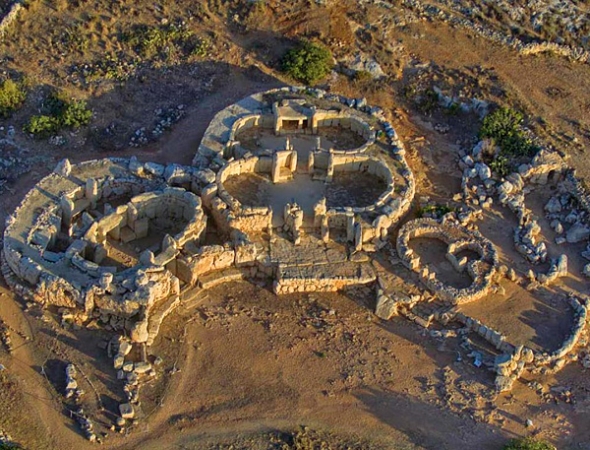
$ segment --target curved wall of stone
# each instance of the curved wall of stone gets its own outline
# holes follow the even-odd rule
[[[411,270],[417,273],[424,284],[441,299],[452,304],[459,304],[471,302],[487,294],[491,286],[492,279],[498,264],[498,256],[493,244],[478,232],[469,230],[457,223],[451,222],[440,223],[433,219],[417,219],[407,223],[400,229],[397,240],[397,251],[404,264]],[[440,240],[448,245],[446,257],[458,271],[466,270],[474,282],[469,287],[463,288],[456,288],[444,283],[437,278],[436,273],[430,271],[428,267],[421,264],[420,257],[410,248],[409,243],[413,238],[427,238]],[[479,253],[480,259],[461,265],[456,259],[455,254],[460,251],[467,249]]]

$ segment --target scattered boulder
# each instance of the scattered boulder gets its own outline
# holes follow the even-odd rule
[[[561,203],[557,197],[551,197],[551,198],[545,206],[544,210],[551,214],[557,213],[561,212],[562,208],[562,207]]]
[[[64,177],[69,177],[69,176],[71,172],[71,164],[69,160],[70,159],[64,158],[57,164],[53,172]]]
[[[123,403],[119,405],[119,410],[121,417],[122,418],[126,420],[130,420],[135,418],[135,411],[133,405],[129,403]]]
[[[590,228],[582,223],[576,223],[566,232],[566,239],[568,243],[577,243],[586,240],[590,237]]]

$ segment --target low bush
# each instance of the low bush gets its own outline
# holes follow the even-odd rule
[[[8,79],[0,84],[0,117],[7,118],[17,109],[22,105],[26,97],[26,93],[22,85],[10,79]]]
[[[45,114],[32,116],[24,128],[25,131],[40,137],[46,137],[56,133],[64,128],[77,129],[88,124],[92,117],[92,112],[87,106],[86,102],[82,100],[73,100],[58,93],[54,93],[47,98],[44,105]]]
[[[432,205],[427,205],[423,207],[419,207],[417,211],[417,217],[422,218],[428,215],[433,215],[439,218],[450,212],[455,210],[447,205],[430,204]]]
[[[536,147],[522,129],[523,116],[521,113],[509,108],[502,107],[487,115],[483,120],[479,133],[480,139],[491,138],[500,148],[505,155],[518,156],[531,156],[536,152]]]
[[[406,99],[414,103],[418,110],[425,115],[431,115],[437,107],[439,103],[439,97],[436,91],[431,88],[423,88],[413,83],[411,83],[403,87],[403,94]]]
[[[312,43],[308,41],[302,41],[299,45],[287,52],[283,58],[282,63],[282,68],[285,73],[293,79],[308,85],[314,84],[327,76],[332,69],[333,63],[333,59],[330,50],[320,45]]]
[[[32,134],[42,137],[46,137],[58,132],[61,127],[59,121],[55,116],[43,115],[38,115],[30,117],[29,122],[25,125],[25,131]]]
[[[504,154],[499,154],[492,160],[488,164],[491,170],[495,173],[501,177],[505,177],[510,173],[511,169],[511,165],[509,160]]]
[[[557,448],[550,444],[545,441],[535,439],[531,437],[526,438],[514,439],[504,446],[503,450],[555,450]]]
[[[86,125],[89,123],[92,117],[92,111],[87,106],[86,102],[81,100],[76,100],[67,104],[59,118],[62,123],[65,127],[76,129]]]
[[[361,71],[356,71],[354,75],[354,81],[358,83],[364,84],[372,81],[373,77],[370,72],[363,70],[359,70]]]

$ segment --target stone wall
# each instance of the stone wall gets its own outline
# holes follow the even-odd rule
[[[452,304],[459,304],[473,301],[487,294],[491,286],[492,279],[498,264],[498,255],[491,242],[486,239],[478,232],[469,230],[455,222],[450,220],[440,223],[433,219],[418,219],[406,223],[400,230],[397,240],[397,252],[405,266],[417,273],[424,284],[441,299]],[[446,284],[437,278],[436,273],[422,263],[419,256],[410,248],[409,243],[412,238],[425,238],[436,239],[448,244],[447,259],[453,259],[455,253],[467,248],[479,254],[481,259],[468,262],[465,267],[473,282],[469,287],[460,289]],[[455,257],[457,269],[462,270],[458,262]]]
[[[4,39],[7,32],[10,27],[17,18],[23,8],[22,2],[20,0],[16,0],[12,5],[7,15],[5,15],[0,23],[0,40]]]
[[[167,167],[130,160],[111,158],[71,166],[68,161],[60,163],[54,172],[40,181],[37,187],[27,194],[13,215],[8,218],[3,244],[3,272],[17,291],[23,292],[28,298],[44,304],[81,308],[88,312],[96,307],[116,316],[129,317],[139,314],[147,314],[154,305],[180,292],[179,281],[176,275],[175,258],[184,245],[199,240],[206,224],[199,197],[183,188],[166,187],[169,183],[203,184],[211,177],[204,173],[174,165]],[[127,242],[148,236],[152,220],[164,228],[180,221],[185,226],[176,235],[165,237],[158,256],[148,251],[140,256],[138,266],[120,271],[115,267],[100,265],[109,254],[105,245],[107,237]],[[128,198],[127,203],[114,208],[107,202]],[[58,240],[68,242],[67,248],[61,250],[55,247]]]

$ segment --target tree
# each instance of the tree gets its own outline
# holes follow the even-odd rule
[[[282,64],[283,71],[287,73],[290,77],[300,82],[307,84],[313,84],[324,78],[331,71],[333,64],[333,60],[330,50],[322,46],[303,40],[300,44],[286,53],[283,59]]]

